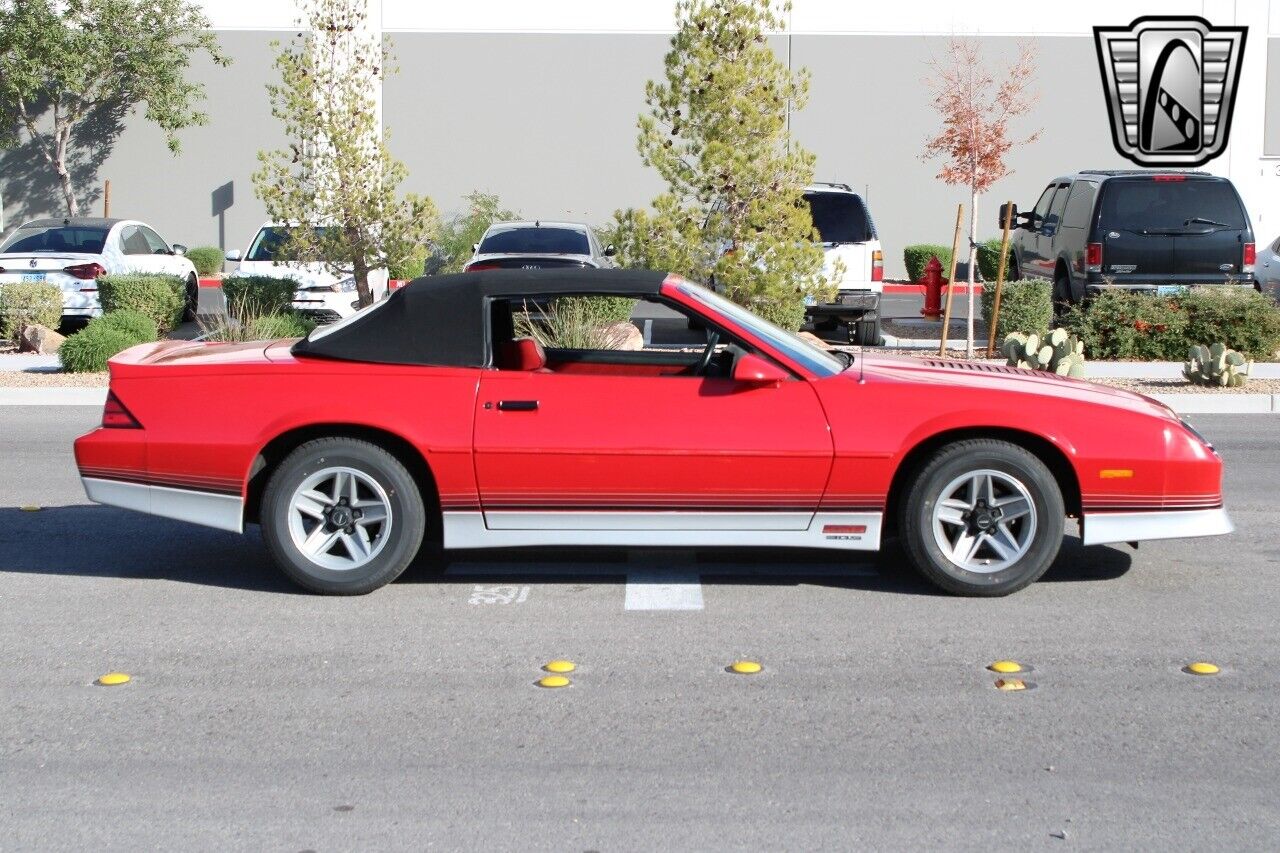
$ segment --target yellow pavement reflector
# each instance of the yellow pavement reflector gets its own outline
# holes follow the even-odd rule
[[[553,673],[568,673],[575,670],[576,666],[572,661],[564,660],[553,660],[544,665],[542,668],[545,671]]]
[[[729,671],[739,674],[752,674],[760,672],[763,668],[760,663],[753,661],[738,661],[733,663],[728,667]]]
[[[1027,684],[1021,679],[1012,678],[1006,679],[1002,678],[995,681],[995,686],[998,690],[1005,691],[1019,691],[1027,689]]]
[[[103,675],[98,679],[96,683],[103,686],[112,686],[125,684],[132,679],[128,674],[120,672],[112,672]]]
[[[558,688],[570,686],[571,683],[569,678],[559,675],[545,676],[536,682],[538,686],[546,688]]]
[[[1220,673],[1220,668],[1215,664],[1208,662],[1195,662],[1185,666],[1184,671],[1190,674],[1201,675],[1214,675]]]
[[[1022,672],[1024,669],[1023,665],[1015,661],[1009,660],[1000,660],[990,664],[987,668],[994,672],[1008,674]]]
[[[26,512],[36,512],[41,510],[40,506],[32,504],[20,506],[20,510]]]

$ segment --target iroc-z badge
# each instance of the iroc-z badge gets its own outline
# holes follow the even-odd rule
[[[1246,39],[1246,27],[1215,27],[1199,17],[1140,17],[1128,27],[1094,27],[1094,35],[1115,147],[1122,156],[1144,167],[1199,166],[1220,154],[1226,146]]]

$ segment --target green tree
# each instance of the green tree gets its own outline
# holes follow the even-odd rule
[[[77,188],[67,162],[79,147],[100,147],[110,143],[96,134],[83,140],[77,133],[91,116],[106,113],[113,120],[107,124],[117,129],[123,116],[145,101],[145,118],[161,128],[171,152],[180,152],[177,130],[206,122],[208,116],[194,108],[204,97],[203,86],[184,79],[192,55],[204,51],[220,66],[229,64],[198,5],[184,0],[0,0],[0,146],[18,145],[25,131],[57,176],[69,216],[79,215]]]
[[[301,0],[301,34],[287,47],[275,44],[281,83],[267,85],[273,113],[283,124],[289,144],[285,149],[259,153],[261,167],[251,178],[271,220],[296,224],[278,255],[283,261],[321,264],[336,274],[354,276],[361,306],[371,305],[370,271],[399,265],[434,234],[439,218],[430,199],[410,194],[400,197],[397,189],[407,175],[406,167],[388,152],[376,97],[391,57],[381,40],[368,28],[364,0]]]
[[[467,211],[456,216],[443,226],[435,242],[436,255],[440,265],[436,273],[459,273],[473,252],[473,245],[478,242],[487,228],[494,222],[509,221],[522,219],[519,213],[502,207],[499,197],[495,194],[489,194],[477,190],[466,196],[469,205]]]
[[[822,273],[823,257],[802,192],[813,176],[815,157],[791,140],[788,128],[789,110],[802,108],[807,100],[808,73],[791,71],[769,48],[766,33],[782,30],[788,5],[777,6],[770,0],[678,0],[675,10],[677,30],[665,59],[665,78],[645,85],[649,113],[639,118],[638,150],[645,165],[653,167],[667,184],[667,191],[652,202],[652,212],[635,209],[617,212],[611,233],[623,264],[668,269],[701,281],[714,280],[730,298],[785,327],[797,330],[803,319],[805,296],[827,297],[834,288]]]

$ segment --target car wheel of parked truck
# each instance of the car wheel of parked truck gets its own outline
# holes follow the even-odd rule
[[[293,581],[314,592],[344,595],[366,594],[392,581],[402,573],[418,553],[425,531],[425,506],[416,482],[402,463],[382,447],[363,441],[344,438],[327,438],[306,442],[291,453],[271,475],[264,492],[260,519],[263,538],[273,559]]]
[[[927,579],[953,593],[972,596],[1003,596],[1033,583],[1048,569],[1061,548],[1065,514],[1063,496],[1053,475],[1039,458],[1020,446],[997,440],[978,439],[958,442],[942,448],[918,470],[901,505],[899,521],[900,538],[911,562]]]

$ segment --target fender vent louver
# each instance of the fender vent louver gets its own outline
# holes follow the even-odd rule
[[[923,363],[931,367],[958,370],[1018,375],[1022,375],[1030,372],[1024,369],[1004,365],[975,362],[968,362],[933,359],[926,359]]]

